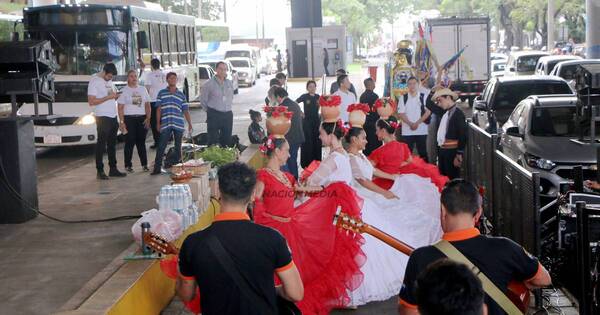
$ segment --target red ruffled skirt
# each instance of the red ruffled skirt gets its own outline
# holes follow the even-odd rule
[[[177,279],[179,273],[178,270],[178,257],[173,255],[173,256],[160,260],[160,267],[164,274],[168,277],[175,280]],[[190,311],[195,314],[201,313],[200,302],[200,294],[198,286],[193,300],[188,302],[184,302],[185,307]]]
[[[417,156],[413,156],[411,163],[402,167],[396,172],[393,174],[414,174],[425,178],[429,178],[433,184],[437,186],[439,191],[441,192],[449,178],[441,174],[437,166],[426,162],[421,158]],[[374,178],[373,182],[384,189],[389,190],[392,186],[394,182],[392,180],[381,178]]]
[[[279,231],[286,239],[291,250],[294,262],[299,270],[304,286],[304,299],[297,304],[304,314],[327,314],[335,307],[349,305],[350,301],[348,292],[357,288],[362,282],[362,274],[360,270],[366,259],[360,248],[365,241],[360,235],[340,230],[333,225],[333,220],[338,206],[349,215],[359,217],[362,204],[362,198],[358,197],[352,188],[344,183],[332,183],[319,193],[294,209],[289,218],[290,222],[282,222],[274,219],[266,213],[281,216],[280,214],[270,212],[261,202],[257,202],[254,213],[256,223],[271,227]]]

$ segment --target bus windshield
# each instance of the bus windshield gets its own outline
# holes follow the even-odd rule
[[[59,31],[50,31],[32,32],[32,38],[50,40],[59,68],[56,72],[57,74],[72,75],[90,75],[101,71],[104,64],[108,62],[112,62],[116,65],[118,73],[124,73],[128,70],[127,60],[128,50],[127,35],[125,32],[112,30],[107,31],[65,30]]]

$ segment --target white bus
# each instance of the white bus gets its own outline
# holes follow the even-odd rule
[[[92,109],[87,103],[87,84],[92,75],[101,71],[104,64],[110,61],[116,65],[118,74],[113,80],[118,88],[126,85],[126,71],[139,67],[137,61],[140,57],[147,65],[145,71],[149,71],[150,60],[155,57],[161,61],[163,70],[176,72],[178,76],[178,85],[189,100],[196,100],[200,93],[199,75],[196,58],[195,21],[193,17],[133,6],[84,4],[86,5],[52,5],[24,9],[23,19],[25,32],[32,39],[50,40],[58,66],[55,76],[56,99],[54,105],[54,113],[62,117],[51,120],[34,121],[35,145],[40,146],[64,146],[92,144],[96,142],[96,127]],[[30,115],[34,112],[32,104],[24,104],[19,111],[24,115]]]
[[[221,22],[196,19],[196,46],[198,59],[200,62],[210,60],[221,60],[225,58],[225,53],[229,48],[231,44],[230,34],[230,30],[229,26]]]

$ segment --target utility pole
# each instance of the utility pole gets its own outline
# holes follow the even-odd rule
[[[314,0],[309,0],[309,7],[310,27],[310,43],[311,63],[311,76],[313,81],[315,77],[314,74],[314,39],[313,35],[314,17],[314,8],[313,10],[314,4]]]
[[[255,0],[255,37],[256,35],[255,42],[255,46],[259,47],[258,43],[259,39],[259,31],[258,22],[259,24],[258,17],[258,0]]]
[[[265,24],[264,7],[264,0],[261,0],[261,7],[262,11],[261,15],[262,19],[262,45],[266,45],[265,38]],[[265,47],[260,47],[263,48],[267,48]]]
[[[600,58],[600,21],[597,20],[600,16],[600,2],[596,0],[586,0],[586,51],[587,53],[586,58],[591,59],[595,59]]]
[[[548,0],[547,11],[547,48],[548,52],[552,52],[554,48],[555,36],[555,18],[554,20],[555,12],[555,5],[554,0]]]
[[[224,23],[227,23],[227,1],[225,0],[223,0],[223,9],[224,19]],[[198,0],[200,1],[202,0]]]

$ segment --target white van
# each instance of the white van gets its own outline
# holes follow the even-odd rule
[[[224,57],[225,59],[236,58],[249,58],[252,62],[254,66],[255,71],[254,77],[260,78],[260,70],[258,66],[259,64],[259,53],[257,48],[246,45],[234,45],[227,50]]]
[[[538,61],[541,57],[551,55],[547,52],[539,51],[517,51],[515,52],[511,52],[508,59],[506,64],[504,76],[511,76],[534,75]]]
[[[63,146],[90,145],[96,143],[97,137],[95,117],[93,113],[93,109],[88,103],[87,91],[89,81],[92,76],[70,76],[66,77],[58,75],[55,78],[55,101],[53,104],[53,112],[60,117],[49,120],[34,120],[34,129],[35,145],[40,147]],[[34,105],[31,103],[26,103],[21,106],[18,113],[21,115],[34,115]],[[41,115],[48,114],[48,108],[46,103],[39,103],[38,108]]]

